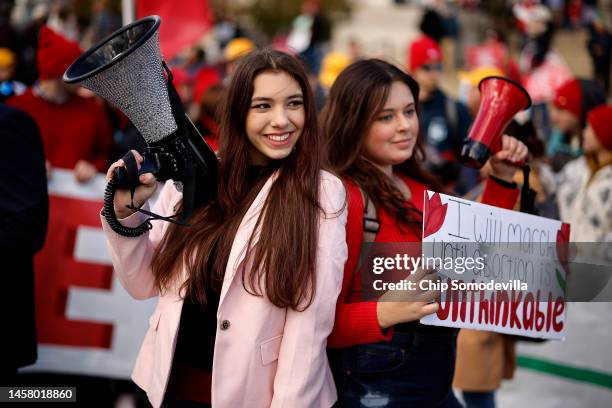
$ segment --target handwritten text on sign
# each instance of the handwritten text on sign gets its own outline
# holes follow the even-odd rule
[[[565,306],[565,288],[567,261],[567,243],[569,235],[569,225],[557,221],[465,200],[437,193],[426,191],[423,219],[423,257],[468,257],[484,259],[484,268],[461,270],[443,268],[439,270],[443,283],[439,309],[437,314],[422,318],[421,323],[443,326],[468,328],[534,337],[560,339],[564,338]]]

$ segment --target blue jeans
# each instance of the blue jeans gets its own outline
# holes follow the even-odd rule
[[[453,394],[452,385],[455,364],[457,331],[449,329],[448,333],[440,334],[406,333],[395,333],[391,341],[387,342],[355,346],[348,348],[328,351],[338,391],[338,402],[335,407],[367,407],[404,408],[408,407],[447,408],[458,408],[462,406]]]
[[[464,391],[462,393],[467,408],[495,408],[495,391],[474,392]]]

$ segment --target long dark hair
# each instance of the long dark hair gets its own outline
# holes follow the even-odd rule
[[[261,230],[258,239],[249,238],[244,261],[238,271],[242,276],[242,284],[249,293],[259,296],[265,295],[275,306],[302,310],[309,306],[314,295],[316,250],[317,246],[319,207],[319,183],[321,164],[320,140],[313,95],[302,63],[288,54],[268,49],[254,51],[243,57],[233,75],[223,104],[220,127],[220,162],[217,200],[194,213],[189,230],[172,225],[157,250],[153,262],[153,271],[158,287],[163,290],[169,286],[185,263],[189,277],[183,285],[188,295],[202,304],[206,304],[206,287],[220,288],[232,245],[239,226],[248,209],[270,175],[276,171],[277,176],[264,203],[254,231]],[[254,187],[247,182],[250,144],[246,132],[246,120],[251,104],[255,77],[264,72],[284,72],[291,76],[302,88],[305,116],[304,127],[292,153],[284,159],[271,161],[263,170],[264,174]],[[248,272],[244,266],[250,262],[253,266]]]
[[[397,81],[406,85],[414,96],[416,110],[418,115],[418,104],[419,86],[413,78],[393,65],[378,59],[359,60],[346,68],[336,79],[331,89],[327,103],[323,110],[320,122],[326,142],[327,160],[334,171],[340,176],[354,182],[361,187],[378,208],[383,208],[402,226],[410,226],[421,222],[421,214],[416,208],[406,205],[404,196],[393,184],[391,179],[364,157],[364,139],[377,116],[384,107],[393,83]],[[430,186],[436,183],[421,170],[419,164],[425,157],[422,139],[419,135],[412,157],[401,164],[394,166],[394,170]]]

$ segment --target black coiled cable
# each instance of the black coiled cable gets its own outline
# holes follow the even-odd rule
[[[116,181],[113,177],[107,184],[104,195],[104,199],[103,214],[107,222],[112,229],[114,231],[120,235],[127,237],[137,237],[146,233],[153,227],[149,219],[137,227],[126,227],[118,222],[114,209],[114,196],[117,189]]]

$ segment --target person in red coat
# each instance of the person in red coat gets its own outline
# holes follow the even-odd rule
[[[41,132],[48,166],[74,170],[77,181],[84,182],[89,180],[97,173],[105,170],[112,141],[111,128],[103,105],[93,97],[84,97],[77,94],[78,87],[66,84],[62,80],[62,75],[68,67],[81,53],[79,46],[56,33],[46,26],[40,29],[37,59],[39,78],[35,85],[27,90],[24,94],[8,99],[7,104],[26,112],[34,118]]]
[[[438,310],[437,291],[409,291],[401,301],[389,301],[386,294],[374,301],[362,301],[361,275],[356,270],[363,242],[421,242],[424,189],[434,190],[436,186],[420,167],[424,158],[422,138],[419,131],[418,102],[419,86],[413,78],[394,66],[380,60],[371,59],[355,62],[340,74],[331,89],[327,104],[322,113],[323,136],[327,139],[328,160],[333,170],[344,180],[348,195],[348,219],[346,229],[348,252],[342,288],[338,301],[334,328],[328,340],[329,354],[335,374],[340,406],[355,407],[367,406],[406,407],[460,407],[451,387],[454,371],[457,329],[422,325],[417,320]],[[517,168],[511,164],[522,160],[528,155],[526,146],[514,138],[504,135],[502,139],[503,149],[490,159],[492,174],[487,182],[482,202],[511,209],[518,196],[518,191],[512,179]],[[364,215],[379,222],[379,229],[364,231]],[[410,279],[435,279],[433,274],[420,269]]]

